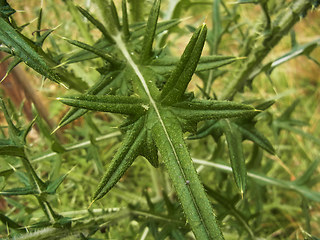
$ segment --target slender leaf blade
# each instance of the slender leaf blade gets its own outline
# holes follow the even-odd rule
[[[195,100],[193,101],[187,101],[174,104],[172,109],[175,114],[180,118],[191,121],[196,122],[212,119],[233,118],[246,118],[251,117],[258,113],[252,106],[244,104],[226,101],[204,100]]]
[[[152,130],[153,137],[162,157],[169,175],[177,193],[185,214],[192,229],[195,234],[197,239],[224,239],[218,225],[210,203],[207,197],[193,165],[186,145],[183,139],[182,130],[176,121],[172,121],[168,120],[173,118],[171,115],[161,111],[162,119],[166,119],[166,121],[161,123],[157,121]],[[155,116],[156,120],[159,117]]]
[[[236,125],[229,121],[230,120],[224,119],[226,120],[221,120],[221,123],[228,145],[229,154],[231,165],[233,171],[234,177],[236,184],[239,189],[242,197],[246,189],[247,179],[247,175],[242,145],[242,138],[240,133]]]
[[[170,105],[180,100],[184,93],[190,81],[199,61],[205,41],[206,37],[207,29],[206,25],[203,25],[196,30],[188,44],[178,64],[165,85],[163,89],[160,97],[160,101],[164,104]]]
[[[143,128],[144,118],[142,117],[134,123],[131,129],[127,131],[126,135],[123,141],[121,146],[114,157],[107,171],[102,178],[97,189],[94,194],[93,198],[93,202],[103,197],[120,179],[125,172],[131,165],[135,159],[139,154],[140,149],[143,144],[145,140],[145,136],[146,130]]]
[[[60,78],[58,74],[55,73],[45,60],[43,56],[41,56],[25,38],[15,29],[8,23],[4,19],[0,18],[0,39],[2,43],[11,48],[12,52],[15,56],[20,58],[27,65],[32,68],[39,73],[48,78],[58,83],[60,82]]]
[[[108,112],[123,114],[132,115],[142,114],[146,111],[148,107],[142,99],[134,97],[119,96],[111,95],[89,95],[85,94],[87,95],[73,96],[58,98],[56,99],[63,103],[74,107],[88,109],[88,110]]]
[[[196,69],[195,72],[200,72],[215,69],[225,65],[230,64],[237,60],[237,58],[232,56],[211,55],[213,56],[207,56],[201,57],[199,61]],[[152,69],[157,73],[163,75],[167,75],[172,73],[180,60],[176,57],[169,56],[165,56],[160,58],[152,60],[149,64]]]
[[[252,141],[271,154],[275,155],[275,150],[269,140],[256,129],[252,126],[251,125],[247,126],[244,126],[240,124],[237,125],[239,130],[243,136],[244,137]]]
[[[14,156],[19,157],[26,157],[24,150],[24,146],[20,146],[12,144],[6,145],[2,145],[0,142],[0,155]]]
[[[118,72],[112,72],[102,77],[100,81],[99,81],[90,88],[87,92],[87,94],[96,95],[100,95],[107,94],[112,90],[108,87],[113,80],[118,76]],[[77,108],[73,108],[69,110],[69,111],[60,121],[57,129],[62,127],[77,119],[89,111],[86,109]]]
[[[160,5],[161,1],[159,0],[155,0],[150,12],[146,28],[145,36],[143,41],[142,48],[142,52],[140,56],[140,61],[143,63],[147,62],[151,57],[152,55],[152,47],[155,35],[158,18],[160,11]]]

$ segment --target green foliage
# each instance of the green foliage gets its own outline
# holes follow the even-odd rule
[[[264,215],[265,208],[282,209],[280,197],[273,200],[278,188],[301,196],[301,208],[305,215],[306,229],[300,232],[312,240],[309,206],[314,202],[320,202],[320,194],[312,189],[319,178],[314,177],[319,160],[303,151],[309,165],[295,181],[287,181],[270,159],[281,159],[281,143],[284,131],[296,134],[319,146],[320,139],[300,129],[306,122],[292,118],[300,102],[296,101],[279,116],[269,109],[277,102],[271,99],[264,100],[252,89],[254,80],[263,72],[274,86],[271,76],[280,65],[298,56],[305,56],[318,65],[319,61],[311,54],[319,47],[319,39],[303,44],[297,43],[294,32],[291,32],[292,50],[265,64],[264,60],[277,44],[308,11],[318,5],[318,1],[299,0],[288,3],[281,1],[238,1],[231,5],[225,0],[203,1],[170,1],[166,3],[156,0],[149,6],[147,1],[122,0],[118,5],[112,0],[95,0],[101,19],[84,7],[76,6],[72,0],[62,1],[79,30],[80,38],[73,41],[69,35],[56,40],[52,35],[54,29],[42,30],[43,10],[39,10],[35,39],[22,32],[25,26],[19,27],[14,20],[15,10],[4,0],[0,4],[0,50],[13,57],[6,75],[22,62],[55,84],[65,85],[81,93],[77,95],[71,91],[63,96],[56,96],[57,101],[72,107],[62,118],[54,131],[46,124],[37,108],[33,108],[34,120],[25,126],[20,121],[15,107],[10,107],[10,101],[0,99],[0,106],[7,125],[1,128],[0,143],[1,166],[0,171],[0,194],[13,210],[0,213],[0,236],[18,239],[102,239],[111,238],[128,239],[149,237],[155,239],[268,239],[277,226],[262,230],[262,221],[273,221],[273,215]],[[186,10],[203,9],[203,5],[212,7],[212,27],[178,26]],[[241,6],[260,5],[262,21],[250,32],[251,25],[240,22]],[[223,40],[229,34],[239,41],[239,57],[218,54],[226,47]],[[174,48],[178,48],[173,36],[183,37],[187,29],[193,33],[180,58],[174,55]],[[75,144],[64,144],[65,139],[58,135],[63,127],[70,125],[82,116],[84,120],[81,127],[75,126],[66,130],[63,136]],[[35,123],[43,141],[35,145],[27,138]],[[203,85],[197,85],[199,91],[190,92],[188,88],[194,75],[198,76]],[[214,85],[222,75],[227,79],[227,86],[218,94]],[[85,81],[97,75],[85,71],[86,67],[95,68],[100,77],[90,83]],[[250,86],[254,97],[241,93],[246,86]],[[51,40],[48,51],[43,48],[45,39]],[[290,194],[282,200],[292,203]],[[285,232],[279,237],[284,239],[289,235]],[[273,146],[271,138],[275,138],[277,145]],[[204,48],[209,55],[202,57]],[[229,179],[228,173],[233,173],[233,180]],[[149,13],[146,20],[141,13]],[[237,75],[230,78],[228,71]],[[90,114],[89,111],[105,113]],[[250,141],[252,149],[244,140]],[[81,79],[82,72],[88,75]],[[120,132],[112,129],[119,126]],[[293,209],[300,207],[296,202]],[[78,49],[70,52],[71,47]],[[271,172],[275,177],[267,176]],[[99,30],[98,34],[90,31]],[[43,153],[43,149],[51,150]]]

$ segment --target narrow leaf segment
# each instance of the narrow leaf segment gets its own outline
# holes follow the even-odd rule
[[[173,119],[175,118],[170,114],[163,113],[164,119],[166,119],[165,128],[159,123],[155,125],[152,133],[157,146],[160,152],[171,180],[175,188],[189,223],[197,239],[224,239],[216,221],[215,215],[196,172],[184,141],[181,127]]]

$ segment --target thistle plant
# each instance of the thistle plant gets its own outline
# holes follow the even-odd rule
[[[60,102],[71,107],[51,134],[38,115],[23,131],[14,122],[4,100],[0,102],[8,127],[8,134],[3,133],[4,138],[0,140],[0,154],[20,159],[22,165],[15,163],[12,168],[1,172],[1,176],[9,176],[15,172],[26,186],[1,190],[1,196],[24,195],[33,195],[47,218],[28,227],[42,230],[29,234],[24,227],[2,213],[0,220],[23,239],[31,239],[39,235],[43,239],[63,238],[65,234],[75,238],[89,239],[98,229],[109,221],[116,222],[123,217],[142,216],[154,216],[147,225],[155,239],[173,238],[182,240],[191,230],[195,239],[224,239],[220,222],[225,217],[224,208],[238,221],[243,230],[250,239],[256,239],[256,231],[249,225],[249,218],[233,205],[242,200],[246,201],[248,187],[262,189],[254,184],[249,184],[249,178],[263,185],[267,184],[298,192],[304,199],[320,201],[320,195],[305,186],[309,183],[319,161],[314,161],[304,174],[294,182],[274,179],[249,171],[261,165],[263,150],[276,158],[276,150],[268,139],[256,126],[257,122],[266,115],[266,111],[274,104],[275,100],[247,101],[243,102],[233,101],[234,96],[263,71],[269,76],[274,68],[294,56],[310,54],[318,45],[319,41],[304,45],[297,44],[290,53],[266,65],[260,64],[269,52],[303,15],[318,5],[318,1],[299,0],[289,4],[263,1],[239,1],[229,9],[223,1],[185,3],[185,8],[203,4],[213,6],[213,29],[207,29],[205,22],[198,27],[188,26],[192,36],[180,57],[173,56],[165,42],[181,21],[179,7],[182,2],[170,3],[175,17],[159,21],[161,10],[161,0],[154,0],[145,23],[141,17],[141,12],[144,8],[143,1],[121,1],[120,11],[112,0],[94,0],[100,11],[99,18],[83,7],[77,6],[70,0],[63,1],[68,8],[85,41],[61,37],[65,43],[80,48],[77,52],[62,54],[44,51],[43,44],[54,30],[42,30],[42,8],[39,12],[37,28],[34,41],[21,33],[24,27],[18,27],[12,16],[16,11],[5,1],[0,1],[0,34],[1,50],[14,58],[8,68],[8,73],[22,62],[56,84],[75,90],[78,94],[69,94],[55,98]],[[32,163],[80,149],[86,149],[96,157],[96,165],[102,173],[87,212],[93,216],[86,218],[70,218],[54,209],[49,201],[71,172],[59,175],[59,169],[62,164],[61,158],[56,163],[57,169],[47,181],[42,180]],[[139,211],[139,205],[110,211],[100,210],[101,216],[96,217],[93,208],[110,194],[139,156],[143,157],[155,168],[164,169],[169,178],[180,206],[164,191],[160,194],[163,202],[161,207],[157,206],[146,191],[145,196],[150,212]],[[222,38],[237,21],[237,10],[240,4],[260,4],[265,21],[256,27],[265,34],[259,39],[255,34],[244,37],[241,27],[237,28],[247,42],[241,51],[245,58],[218,54]],[[63,145],[53,134],[84,115],[92,132],[101,133],[92,120],[89,111],[111,113],[124,119],[119,127],[120,132],[114,132],[105,136],[93,137],[90,132],[90,141],[72,145]],[[232,173],[237,190],[234,196],[226,196],[199,179],[196,164],[215,168],[219,170]],[[49,142],[52,151],[37,158],[31,157],[26,137],[35,122]],[[211,157],[212,162],[192,158],[186,140],[204,139],[210,135],[217,145]],[[98,142],[121,135],[122,141],[107,167],[103,168],[98,152]],[[92,64],[99,63],[97,70],[101,76],[91,86],[68,69],[71,64]],[[232,79],[222,93],[217,95],[211,90],[215,80],[227,72],[218,68],[230,64],[239,68],[238,76]],[[291,118],[295,104],[278,119],[273,119],[270,125],[278,136],[287,123],[296,124]],[[188,91],[188,86],[195,73],[203,83],[200,97]],[[247,164],[243,144],[244,139],[254,143],[251,158]],[[230,167],[214,161],[223,157],[225,144],[228,149]],[[102,36],[96,41],[87,31],[94,26]],[[280,9],[274,22],[270,8],[272,4]],[[227,14],[225,30],[222,23],[221,6]],[[225,175],[216,175],[220,185],[224,185]],[[201,56],[207,41],[209,56]],[[162,218],[172,221],[172,225],[160,223]],[[220,208],[214,208],[211,199],[215,200]],[[164,204],[168,213],[165,217],[162,211]],[[23,165],[25,173],[18,170]],[[249,41],[255,48],[249,48]]]

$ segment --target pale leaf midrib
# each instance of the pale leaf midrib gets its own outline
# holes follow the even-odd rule
[[[187,181],[187,179],[184,172],[179,159],[178,155],[169,135],[165,125],[155,101],[151,95],[151,94],[145,79],[144,78],[138,67],[133,60],[130,55],[128,51],[124,42],[123,41],[120,33],[117,34],[113,36],[113,38],[116,43],[116,44],[132,68],[139,79],[148,97],[151,104],[155,111],[160,123],[168,141],[176,159],[180,170],[182,172],[184,180]],[[192,200],[197,210],[199,218],[203,224],[204,228],[208,235],[210,235],[205,223],[201,216],[203,216],[202,215],[197,205],[197,203],[189,186],[188,185],[189,191],[191,194]]]

